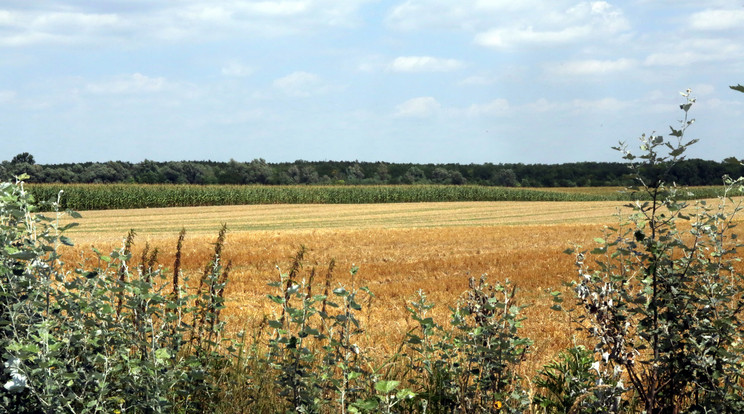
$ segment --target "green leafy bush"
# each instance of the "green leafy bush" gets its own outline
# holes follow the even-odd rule
[[[172,280],[155,264],[156,252],[137,267],[128,252],[134,236],[131,232],[124,247],[107,255],[97,252],[98,266],[88,270],[63,271],[62,259],[57,251],[60,244],[73,245],[63,232],[74,225],[59,226],[60,213],[51,218],[35,212],[33,200],[19,182],[0,184],[0,280],[0,347],[4,364],[0,376],[4,386],[0,391],[0,401],[7,411],[16,413],[169,412],[205,412],[215,403],[218,394],[217,373],[224,368],[233,348],[220,346],[223,325],[219,320],[228,268],[222,268],[219,252],[224,236],[224,228],[220,235],[214,257],[205,270],[196,293],[191,293],[178,280],[178,269]],[[73,217],[80,217],[75,212],[67,212]],[[51,205],[52,211],[58,206],[56,202]]]
[[[425,313],[434,306],[421,291],[418,300],[410,303],[409,311],[419,326],[408,333],[398,351],[383,361],[371,359],[355,339],[367,329],[362,323],[363,310],[370,312],[371,292],[365,287],[355,287],[357,268],[351,270],[351,286],[332,287],[333,261],[329,266],[324,283],[316,282],[314,267],[303,277],[301,271],[306,251],[302,247],[297,253],[289,272],[280,274],[280,279],[269,284],[278,291],[268,297],[276,308],[265,321],[270,333],[267,341],[256,348],[248,358],[269,369],[274,381],[274,412],[351,413],[489,413],[495,410],[507,413],[522,413],[529,407],[529,398],[515,369],[523,359],[531,342],[517,334],[522,320],[518,315],[522,307],[516,303],[516,289],[507,282],[490,286],[484,278],[471,280],[470,287],[453,310],[450,330],[443,328]]]
[[[576,346],[558,354],[558,358],[539,371],[533,382],[539,391],[533,398],[533,403],[547,413],[568,413],[579,398],[588,393],[597,384],[599,377],[598,372],[591,367],[594,363],[593,353],[582,346]]]
[[[623,218],[617,227],[606,227],[604,236],[596,239],[598,246],[587,256],[588,252],[578,253],[577,258],[580,279],[573,284],[579,303],[575,320],[596,340],[597,368],[604,376],[613,379],[610,384],[617,398],[635,398],[644,411],[650,413],[702,412],[744,412],[744,390],[741,383],[744,297],[744,281],[734,265],[739,259],[736,250],[742,246],[733,230],[735,215],[742,209],[740,200],[730,198],[734,191],[741,191],[743,181],[725,177],[725,191],[717,206],[701,201],[691,204],[680,200],[685,191],[666,181],[669,170],[697,140],[686,140],[686,131],[693,121],[687,115],[695,100],[687,90],[681,109],[685,115],[678,128],[671,127],[670,139],[657,135],[641,136],[641,155],[636,156],[623,144],[616,148],[632,166],[638,185],[630,190],[637,194],[644,194],[649,201],[637,201],[629,205],[635,212],[629,217]],[[618,411],[624,405],[617,403],[612,410]]]
[[[371,361],[353,339],[363,332],[360,318],[363,302],[369,305],[372,294],[366,287],[356,287],[355,282],[356,267],[351,269],[352,285],[332,287],[332,275],[335,265],[333,261],[329,264],[324,283],[316,286],[314,267],[308,277],[302,276],[301,270],[306,253],[305,247],[301,247],[296,254],[289,272],[280,274],[280,279],[269,284],[277,293],[268,295],[268,299],[275,305],[275,311],[264,320],[269,330],[268,340],[263,343],[258,341],[247,357],[254,365],[268,369],[263,373],[273,379],[271,386],[275,394],[272,412],[336,413],[357,412],[379,401],[370,398],[378,376],[370,369]],[[268,397],[255,392],[257,399],[242,409],[250,410],[261,404],[260,399]],[[262,384],[254,378],[245,385],[255,390]]]
[[[471,277],[469,288],[452,311],[451,318],[451,329],[445,329],[425,314],[434,306],[421,291],[418,300],[412,302],[408,310],[419,326],[407,334],[406,343],[406,373],[421,408],[426,412],[437,413],[487,413],[497,411],[507,413],[522,413],[529,407],[529,398],[521,383],[521,378],[516,372],[516,368],[523,360],[531,343],[529,339],[520,337],[518,333],[523,318],[519,317],[519,312],[524,308],[516,303],[516,288],[507,281],[493,285],[488,284],[484,276],[477,281]]]

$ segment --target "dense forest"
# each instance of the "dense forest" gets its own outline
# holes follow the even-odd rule
[[[297,184],[466,184],[513,187],[623,186],[632,184],[628,164],[607,162],[586,162],[555,164],[491,164],[422,164],[348,161],[309,161],[299,160],[289,163],[269,163],[260,158],[249,162],[180,161],[159,162],[147,160],[137,163],[117,161],[42,165],[35,162],[33,154],[23,153],[0,163],[0,179],[6,180],[24,173],[31,177],[28,181],[34,183],[108,183],[197,184],[257,184],[274,185]],[[734,177],[744,176],[744,166],[736,158],[727,158],[721,162],[692,159],[681,161],[672,168],[671,176],[678,185],[718,185],[725,174]]]

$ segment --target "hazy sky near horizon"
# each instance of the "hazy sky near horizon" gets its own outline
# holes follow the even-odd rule
[[[690,149],[689,157],[718,160],[731,156],[744,157],[744,95],[728,88],[744,81],[744,0],[638,0],[616,1],[538,0],[78,0],[0,0],[0,159],[9,160],[19,152],[30,152],[40,164],[85,161],[199,160],[242,161],[346,160],[432,163],[558,163],[574,161],[617,161],[620,157],[609,148],[623,139],[634,145],[641,133],[665,133],[682,117],[680,92],[690,87],[698,101],[690,113],[696,120],[688,135],[703,141]]]

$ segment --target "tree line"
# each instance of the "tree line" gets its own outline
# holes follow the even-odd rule
[[[305,184],[324,185],[352,184],[357,185],[396,184],[440,184],[461,185],[465,184],[513,187],[559,187],[624,186],[633,184],[628,165],[620,162],[581,162],[557,164],[488,163],[480,164],[430,164],[342,161],[312,161],[298,160],[293,162],[269,163],[260,158],[247,162],[240,162],[232,159],[228,162],[204,161],[175,161],[159,162],[148,160],[136,163],[119,161],[54,164],[37,164],[32,154],[22,152],[10,160],[0,162],[0,179],[7,180],[22,174],[29,174],[31,183],[132,183],[155,184],[242,184],[287,185]],[[730,157],[720,162],[697,159],[683,160],[672,167],[669,176],[679,185],[718,185],[725,174],[733,177],[744,176],[744,167],[737,158]]]

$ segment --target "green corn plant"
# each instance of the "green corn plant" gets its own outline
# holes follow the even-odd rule
[[[573,194],[551,191],[498,187],[434,185],[386,186],[260,186],[153,184],[34,184],[29,186],[29,191],[38,199],[53,198],[60,190],[64,190],[65,196],[61,201],[61,207],[82,210],[121,209],[221,205],[318,203],[335,204],[406,202],[469,201],[594,201],[619,199],[619,194]]]

